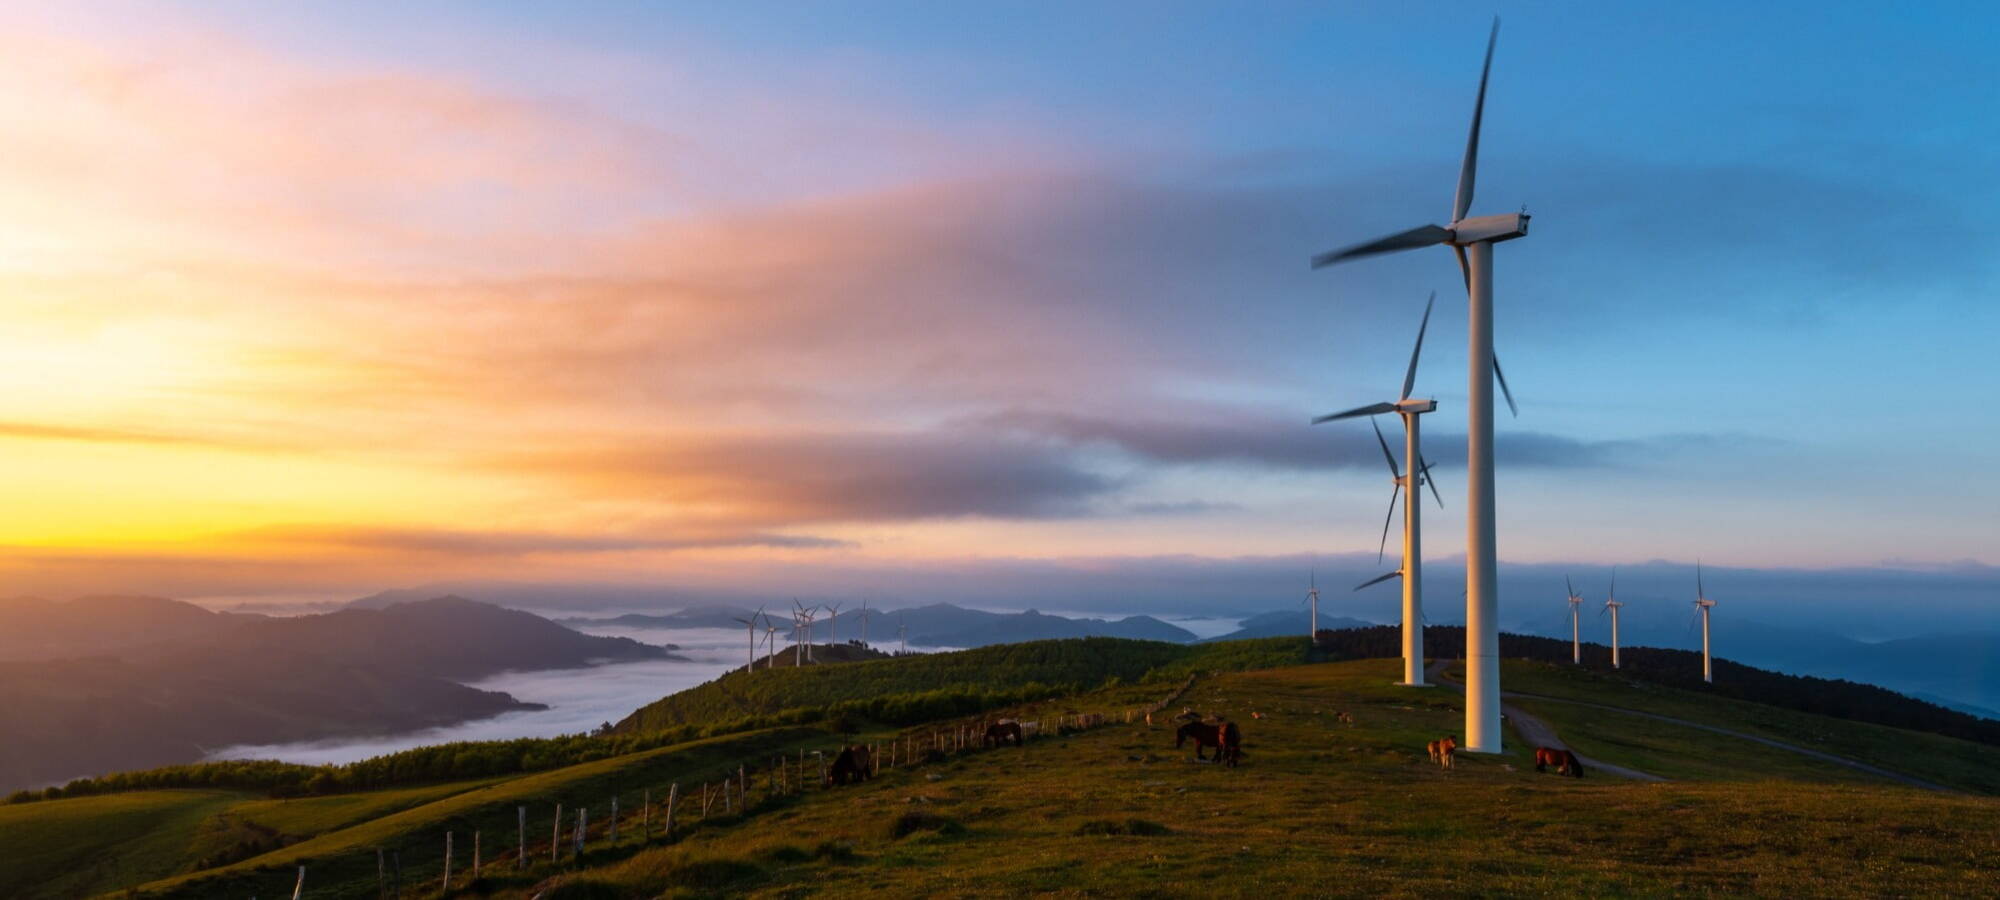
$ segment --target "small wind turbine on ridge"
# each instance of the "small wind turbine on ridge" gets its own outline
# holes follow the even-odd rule
[[[1614,669],[1620,668],[1619,611],[1625,604],[1615,600],[1615,579],[1616,571],[1614,566],[1612,573],[1607,599],[1600,617],[1608,612],[1610,616],[1611,632],[1611,664]]]
[[[1568,576],[1565,579],[1568,596],[1569,613],[1572,620],[1572,640],[1573,664],[1581,665],[1580,645],[1580,609],[1583,599],[1576,591]]]
[[[748,660],[746,664],[746,674],[754,670],[755,650],[757,642],[757,630],[756,619],[764,612],[761,605],[758,610],[749,617],[730,617],[735,621],[745,624],[748,630],[749,640]]]
[[[1702,631],[1702,654],[1703,678],[1705,683],[1712,683],[1712,663],[1710,639],[1710,612],[1716,602],[1707,598],[1702,584],[1701,563],[1697,561],[1697,597],[1693,603],[1701,619]]]
[[[1305,602],[1310,602],[1309,639],[1316,642],[1317,630],[1317,607],[1319,600],[1319,593],[1316,586],[1316,566],[1309,574],[1309,590]]]

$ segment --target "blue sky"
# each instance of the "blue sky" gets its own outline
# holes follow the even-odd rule
[[[1515,565],[1706,560],[1746,569],[2000,565],[1993,546],[2000,479],[1987,464],[1999,433],[1995,256],[1983,247],[1987,213],[2000,199],[2000,65],[1990,51],[2000,13],[1980,4],[1180,4],[430,4],[351,3],[273,13],[262,3],[79,9],[35,15],[34,28],[139,48],[160,32],[202,35],[319,72],[418,73],[571,114],[603,142],[664,176],[545,206],[550,232],[617,236],[633,229],[782,228],[837,208],[870,222],[922,210],[887,236],[943,257],[890,317],[921,317],[930,290],[964,293],[966,383],[825,361],[812,369],[818,435],[859,427],[947,430],[969,421],[1031,454],[1064,453],[1053,473],[997,449],[989,471],[1088,496],[1088,503],[978,501],[895,516],[756,521],[858,550],[860,559],[792,558],[807,570],[994,558],[1292,557],[1364,553],[1375,540],[1387,488],[1364,426],[1305,428],[1310,415],[1372,401],[1395,389],[1426,293],[1441,294],[1418,388],[1442,403],[1428,425],[1447,505],[1427,518],[1427,548],[1442,558],[1460,553],[1464,374],[1463,300],[1448,252],[1425,250],[1312,273],[1313,252],[1445,218],[1490,15],[1502,16],[1474,214],[1529,208],[1534,234],[1498,249],[1497,344],[1523,412],[1502,422],[1501,553]],[[505,184],[467,187],[466,221],[513,208]],[[742,425],[741,409],[673,407],[689,421]],[[453,278],[451,268],[407,246],[398,261]],[[832,291],[799,301],[824,315],[852,297]],[[984,328],[1008,332],[988,361],[973,338]],[[623,560],[604,577],[644,577],[646,565]],[[509,267],[488,257],[457,273]],[[1037,373],[1046,346],[1068,349]],[[922,345],[921,328],[888,339]]]

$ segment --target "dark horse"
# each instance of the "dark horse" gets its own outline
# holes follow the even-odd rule
[[[990,724],[985,731],[983,742],[986,747],[999,746],[1011,739],[1015,746],[1021,746],[1023,742],[1023,731],[1019,721],[1003,720]]]
[[[1583,777],[1583,767],[1575,754],[1571,750],[1545,747],[1537,747],[1535,751],[1535,767],[1538,772],[1545,772],[1548,765],[1556,766],[1559,775],[1567,775],[1579,778]]]
[[[1176,748],[1182,747],[1187,739],[1192,738],[1196,741],[1196,758],[1214,762],[1222,762],[1233,768],[1240,759],[1240,733],[1234,722],[1223,722],[1218,725],[1199,722],[1190,722],[1180,726],[1177,731]],[[1202,756],[1204,747],[1215,747],[1218,751],[1213,759]]]
[[[844,785],[870,779],[872,775],[872,767],[868,747],[853,744],[842,749],[829,770],[828,779],[830,785]]]

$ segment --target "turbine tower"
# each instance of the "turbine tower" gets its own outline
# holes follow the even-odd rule
[[[1572,621],[1572,640],[1573,664],[1581,665],[1580,644],[1580,606],[1584,599],[1576,591],[1567,575],[1565,579],[1568,595],[1569,609]]]
[[[837,603],[826,606],[826,608],[829,612],[829,645],[837,644],[837,615],[839,610],[843,603]]]
[[[812,626],[818,610],[817,606],[809,608],[800,605],[795,597],[794,603],[797,610],[797,616],[802,625],[803,640],[801,644],[803,651],[803,662],[814,662],[812,651]]]
[[[1705,683],[1712,683],[1712,662],[1710,640],[1710,611],[1715,605],[1715,601],[1706,598],[1702,584],[1701,565],[1698,560],[1697,567],[1697,597],[1694,604],[1701,618],[1702,630],[1702,654],[1703,678]]]
[[[868,627],[868,612],[867,599],[864,597],[861,604],[860,616],[861,630],[861,644],[865,649],[868,645],[868,639],[867,635]]]
[[[1437,409],[1434,399],[1411,399],[1424,336],[1436,297],[1433,291],[1426,307],[1398,401],[1382,402],[1316,418],[1313,424],[1360,416],[1371,416],[1392,412],[1400,416],[1405,429],[1405,462],[1412,474],[1407,478],[1400,473],[1378,425],[1376,431],[1395,484],[1378,554],[1379,562],[1389,525],[1394,516],[1397,492],[1407,488],[1404,498],[1403,554],[1400,569],[1362,584],[1363,588],[1399,575],[1402,579],[1402,647],[1405,666],[1403,686],[1424,686],[1423,614],[1422,610],[1420,501],[1417,481],[1431,484],[1432,494],[1442,508],[1442,502],[1420,451],[1419,416]]]
[[[1497,564],[1493,469],[1493,385],[1497,379],[1510,407],[1518,413],[1492,349],[1492,245],[1527,235],[1529,219],[1527,212],[1467,218],[1473,197],[1484,100],[1499,23],[1496,16],[1491,30],[1449,226],[1428,225],[1314,257],[1314,269],[1361,257],[1440,244],[1453,247],[1468,293],[1469,321],[1468,461],[1465,742],[1461,750],[1494,754],[1503,750],[1499,679]]]
[[[1615,600],[1615,567],[1611,577],[1611,582],[1604,608],[1600,616],[1608,612],[1610,616],[1611,632],[1611,664],[1614,669],[1620,669],[1619,610],[1624,604]]]
[[[767,650],[767,671],[775,667],[775,635],[778,630],[772,623],[767,614],[764,618],[765,641]]]

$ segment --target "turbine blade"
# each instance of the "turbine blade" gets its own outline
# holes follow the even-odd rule
[[[1398,484],[1392,490],[1392,496],[1385,519],[1385,523],[1378,549],[1378,564],[1383,559],[1386,547],[1386,539],[1390,525],[1393,520],[1398,496],[1402,485]]]
[[[1509,388],[1496,353],[1493,358],[1494,374],[1512,415],[1518,418],[1518,408]]]
[[[1369,242],[1319,254],[1312,258],[1312,268],[1317,269],[1358,258],[1443,243],[1451,240],[1452,232],[1448,229],[1435,225],[1425,225]]]
[[[1705,592],[1702,586],[1702,569],[1700,561],[1698,559],[1697,566],[1698,599],[1705,599]]]
[[[1483,116],[1483,107],[1499,25],[1499,21],[1496,15],[1491,29],[1464,157],[1455,198],[1452,222],[1456,223],[1465,217],[1473,200],[1479,141]]]
[[[1570,578],[1566,574],[1565,580],[1568,596],[1572,597],[1577,596]]]
[[[1461,271],[1462,281],[1469,299],[1470,295],[1469,262],[1467,252],[1464,247],[1452,245]]]
[[[1441,497],[1438,492],[1434,480],[1430,474],[1431,464],[1424,460],[1423,465],[1423,481],[1430,486],[1431,491],[1440,509],[1444,508]]]
[[[1371,419],[1378,441],[1392,474],[1392,478],[1398,479],[1402,477],[1393,454],[1386,443],[1378,424],[1375,424],[1375,420]]]
[[[1403,573],[1399,570],[1381,575],[1371,579],[1356,586],[1353,590],[1358,591],[1382,582],[1392,579],[1400,577]]]
[[[1406,377],[1403,383],[1400,399],[1408,399],[1412,392],[1422,346],[1428,322],[1435,300],[1436,295],[1434,290],[1430,296],[1420,324],[1420,328],[1406,373]]]
[[[1356,408],[1341,412],[1321,416],[1313,419],[1310,424],[1320,424],[1331,421],[1362,416],[1371,416],[1396,411],[1396,404],[1384,402]]]

